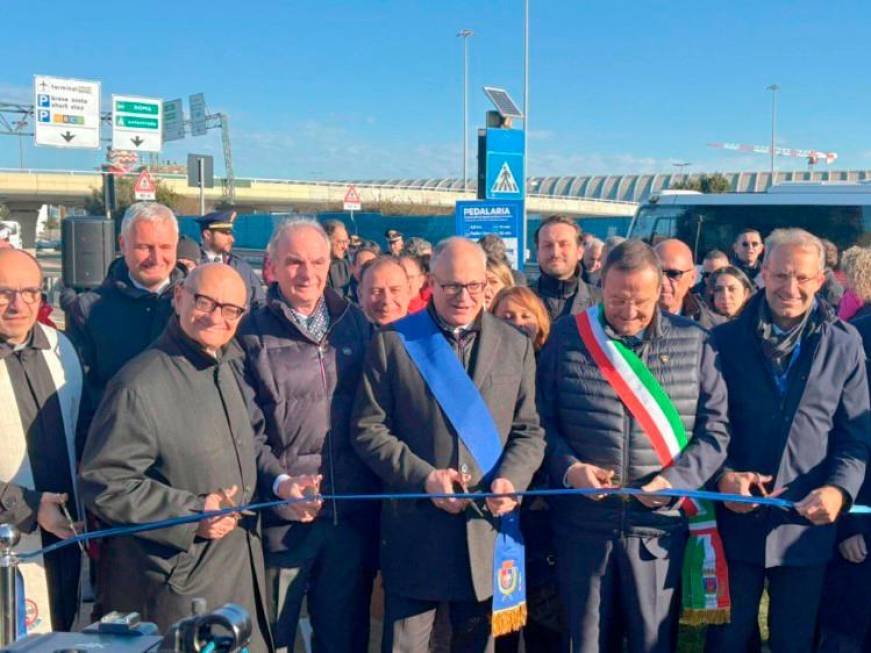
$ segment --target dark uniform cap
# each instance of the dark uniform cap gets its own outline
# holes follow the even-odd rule
[[[196,219],[201,229],[226,230],[231,231],[233,228],[233,223],[237,214],[235,211],[225,211],[221,212],[213,212]]]
[[[388,229],[385,233],[385,237],[388,242],[394,242],[398,240],[403,238],[403,234],[397,230],[393,229]]]
[[[194,261],[199,261],[200,257],[200,248],[199,244],[188,236],[180,236],[177,247],[177,259],[188,259]]]
[[[355,234],[349,237],[349,243],[351,247],[360,247],[363,243],[362,239],[359,235]]]

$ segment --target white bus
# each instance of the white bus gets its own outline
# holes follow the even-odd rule
[[[653,196],[639,208],[629,227],[629,237],[642,239],[653,244],[665,238],[679,238],[692,247],[697,261],[713,248],[729,252],[738,233],[745,228],[753,228],[761,232],[764,237],[775,228],[798,227],[832,241],[841,249],[854,245],[871,245],[871,183],[811,183],[797,182],[777,185],[762,193],[739,193],[705,194],[692,191],[665,191]]]

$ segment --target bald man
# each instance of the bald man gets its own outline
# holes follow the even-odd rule
[[[112,526],[167,519],[251,502],[259,486],[265,496],[271,496],[274,486],[282,496],[291,496],[294,485],[264,442],[263,421],[242,381],[242,352],[232,339],[246,306],[247,288],[239,273],[224,263],[200,264],[174,292],[174,315],[157,343],[122,368],[109,384],[93,423],[82,461],[81,482],[86,505],[101,519]],[[135,611],[164,630],[189,613],[192,598],[204,597],[211,609],[232,601],[248,609],[254,626],[250,651],[269,651],[269,635],[265,604],[263,558],[256,516],[235,515],[109,540],[103,555],[114,572],[103,596],[106,610]]]
[[[361,306],[368,319],[377,326],[383,326],[404,317],[407,313],[411,296],[411,288],[409,279],[401,260],[391,256],[382,256],[363,265],[358,293]]]
[[[662,310],[694,321],[708,330],[723,322],[725,318],[714,313],[699,296],[692,294],[691,290],[696,282],[697,272],[694,264],[692,251],[684,242],[677,239],[668,239],[656,244],[655,251],[663,271],[663,281],[659,304]]]
[[[529,338],[483,309],[486,280],[486,255],[479,245],[463,238],[450,238],[436,246],[431,262],[432,301],[425,310],[407,317],[376,333],[369,347],[352,420],[352,442],[364,462],[381,478],[387,492],[454,493],[457,488],[505,493],[526,489],[543,456],[544,442],[535,407],[534,354]],[[490,623],[494,554],[497,534],[516,517],[516,500],[508,496],[475,503],[457,499],[435,497],[430,501],[384,503],[381,524],[381,557],[386,599],[382,650],[400,653],[427,652],[438,603],[449,602],[453,652],[490,653],[494,647]],[[507,562],[500,568],[509,580],[524,572]],[[481,442],[499,459],[479,455]]]
[[[82,370],[73,346],[65,336],[50,327],[36,323],[41,305],[43,273],[36,260],[26,251],[0,248],[0,451],[0,522],[15,524],[24,534],[17,552],[33,551],[68,537],[82,525],[72,523],[63,512],[64,504],[74,521],[80,513],[77,505],[74,475],[76,455],[76,432],[82,392]],[[29,600],[34,602],[33,618],[28,620],[28,633],[70,629],[76,615],[80,549],[67,547],[21,565]]]

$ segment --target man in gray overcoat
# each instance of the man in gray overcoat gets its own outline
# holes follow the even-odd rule
[[[175,315],[156,344],[125,366],[110,382],[91,427],[81,467],[82,493],[88,508],[110,525],[136,524],[193,514],[251,502],[259,488],[269,497],[274,486],[283,496],[291,496],[293,481],[287,477],[265,443],[261,418],[241,385],[242,353],[232,340],[246,303],[247,288],[237,272],[225,264],[213,263],[198,266],[174,294]],[[162,630],[190,614],[192,598],[205,597],[210,610],[232,601],[248,609],[254,625],[251,652],[271,649],[264,603],[263,559],[257,516],[235,514],[109,540],[102,554],[108,556],[106,568],[115,570],[106,587],[106,610],[138,611],[144,620],[156,622]]]
[[[382,479],[386,493],[454,493],[459,489],[505,493],[525,490],[543,458],[544,442],[535,406],[533,345],[527,336],[483,310],[486,258],[480,246],[461,238],[452,238],[437,245],[432,260],[433,300],[423,313],[400,320],[377,332],[370,345],[352,420],[352,442],[364,462]],[[453,632],[451,651],[480,653],[493,650],[490,619],[495,541],[500,517],[512,512],[518,501],[509,497],[470,502],[452,498],[386,501],[383,506],[381,528],[381,560],[386,596],[382,651],[427,652],[437,605],[448,601]],[[459,432],[442,396],[432,392],[431,380],[404,343],[407,324],[428,320],[430,337],[448,358],[429,371],[438,374],[457,359],[459,382],[449,387],[470,405],[478,401],[497,438],[498,461],[486,477],[468,444],[477,433]]]

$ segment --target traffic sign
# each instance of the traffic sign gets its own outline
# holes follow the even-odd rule
[[[156,197],[156,186],[151,176],[147,170],[143,170],[139,175],[134,185],[134,196],[137,201],[154,201]]]
[[[205,135],[207,133],[206,120],[206,105],[203,92],[189,96],[190,115],[191,123],[191,136],[197,136]]]
[[[36,116],[34,133],[36,146],[52,146],[66,148],[87,148],[96,149],[100,147],[100,82],[34,75],[34,105]]]
[[[520,130],[504,129],[491,129],[486,129],[485,164],[483,184],[483,199],[518,200],[524,199],[523,159],[524,132]]]
[[[170,101],[163,102],[163,115],[164,119],[163,132],[163,138],[164,142],[183,139],[185,135],[183,104],[181,98]]]
[[[343,210],[348,211],[361,211],[362,205],[360,196],[356,186],[352,185],[348,188],[343,200]]]
[[[489,234],[500,235],[506,246],[506,254],[513,268],[523,270],[521,251],[523,247],[522,229],[523,221],[523,202],[516,200],[488,200],[486,201],[457,201],[455,211],[455,224],[456,234],[473,240],[477,240]]]
[[[129,96],[112,95],[112,102],[113,148],[138,151],[153,152],[160,152],[162,145],[162,127],[163,103],[161,99]]]

